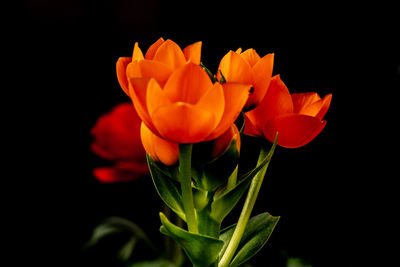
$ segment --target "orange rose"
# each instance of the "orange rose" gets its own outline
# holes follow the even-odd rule
[[[177,143],[194,143],[211,140],[221,136],[224,132],[230,128],[241,111],[247,100],[250,85],[231,83],[226,83],[222,85],[218,83],[213,84],[210,78],[201,67],[189,61],[181,67],[174,71],[164,85],[153,78],[133,78],[129,79],[129,94],[139,115],[146,126],[155,134],[169,141]]]
[[[161,38],[151,45],[144,56],[137,42],[135,43],[132,57],[123,57],[119,58],[116,65],[117,77],[120,84],[125,93],[129,96],[129,88],[128,79],[131,78],[143,77],[148,78],[154,78],[162,85],[165,83],[174,70],[182,66],[189,60],[198,65],[200,64],[202,42],[197,42],[189,46],[182,50],[176,43],[170,40],[163,41],[165,40]]]
[[[317,93],[308,93],[290,94],[288,89],[281,79],[279,75],[273,77],[269,88],[264,98],[254,110],[245,113],[245,127],[244,134],[252,136],[260,136],[264,135],[269,141],[273,142],[275,138],[276,132],[278,132],[278,145],[289,148],[297,148],[305,145],[314,139],[322,130],[327,122],[322,120],[330,106],[332,95],[328,94],[322,100]]]
[[[268,54],[261,58],[254,49],[248,49],[243,52],[240,48],[235,52],[231,51],[226,54],[222,59],[219,66],[219,70],[217,74],[217,79],[221,81],[222,75],[227,82],[231,82],[249,84],[252,86],[248,100],[244,108],[245,111],[255,108],[265,95],[268,89],[271,80],[274,58],[274,54]]]

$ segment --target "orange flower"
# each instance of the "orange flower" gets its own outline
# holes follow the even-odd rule
[[[268,54],[261,58],[254,49],[248,49],[244,52],[239,48],[236,52],[230,51],[222,58],[217,75],[218,80],[222,80],[221,72],[227,82],[232,82],[248,84],[252,85],[250,95],[244,108],[245,111],[255,108],[265,95],[268,89],[271,79],[273,67],[274,54]]]
[[[189,46],[182,50],[176,43],[170,40],[163,41],[165,40],[161,38],[151,45],[144,56],[137,42],[135,43],[132,57],[123,57],[119,58],[116,65],[117,77],[120,84],[125,93],[129,96],[129,88],[128,79],[131,78],[143,77],[156,79],[162,86],[164,84],[174,70],[184,65],[189,60],[198,65],[200,64],[202,42],[197,42]]]
[[[152,78],[133,78],[129,79],[129,93],[137,111],[142,120],[149,129],[155,134],[169,141],[179,143],[194,143],[211,140],[217,138],[230,128],[241,111],[247,100],[248,96],[249,85],[233,83],[226,83],[222,85],[218,83],[213,84],[204,70],[199,66],[191,62],[189,62],[172,73],[164,86]]]
[[[332,95],[328,94],[322,100],[317,93],[306,93],[290,94],[288,89],[281,79],[279,75],[273,77],[269,88],[264,98],[257,107],[257,108],[249,112],[245,113],[245,127],[244,134],[252,136],[259,136],[264,135],[269,141],[274,142],[276,132],[278,132],[278,145],[289,148],[297,148],[305,145],[315,138],[322,130],[326,126],[326,121],[322,121],[323,118],[330,106]]]

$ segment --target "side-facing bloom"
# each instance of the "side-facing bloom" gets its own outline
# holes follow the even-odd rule
[[[131,181],[148,174],[148,169],[146,159],[146,154],[140,139],[140,127],[141,121],[134,108],[131,103],[124,103],[116,106],[109,112],[99,117],[95,126],[91,129],[91,133],[94,139],[91,144],[91,148],[94,153],[100,157],[114,162],[114,166],[96,168],[93,173],[99,181],[107,183],[114,182]]]
[[[244,52],[239,48],[236,52],[230,51],[220,60],[219,70],[217,74],[217,79],[221,81],[222,75],[227,82],[232,82],[250,84],[252,87],[250,94],[244,109],[246,111],[250,110],[256,107],[263,98],[268,90],[272,75],[274,59],[274,54],[268,54],[261,58],[254,49],[248,49]]]
[[[250,85],[235,83],[226,83],[222,85],[217,82],[213,84],[210,78],[201,67],[191,62],[189,62],[184,65],[172,73],[164,86],[155,79],[141,78],[133,78],[129,79],[129,94],[139,115],[144,123],[153,133],[166,140],[177,143],[195,143],[212,140],[222,135],[226,130],[230,128],[241,111],[247,100]]]
[[[200,64],[201,54],[201,42],[197,42],[188,46],[182,50],[176,43],[169,39],[165,41],[161,38],[150,46],[144,56],[137,42],[135,43],[132,57],[120,57],[117,62],[116,66],[117,76],[120,85],[126,94],[129,96],[129,84],[128,80],[131,78],[143,77],[148,78],[153,78],[162,85],[165,83],[174,70],[184,65],[188,60],[198,65]]]
[[[321,99],[317,93],[302,93],[290,94],[288,89],[278,74],[272,78],[270,86],[265,96],[256,109],[245,113],[245,127],[244,134],[252,136],[260,136],[264,135],[266,139],[273,142],[275,138],[276,132],[278,132],[278,145],[289,148],[297,148],[305,145],[314,139],[322,130],[327,122],[322,120],[329,108],[332,96],[330,93]]]

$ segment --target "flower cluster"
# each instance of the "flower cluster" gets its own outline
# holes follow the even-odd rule
[[[183,249],[194,266],[236,266],[245,262],[263,246],[280,218],[265,213],[249,218],[268,166],[277,145],[288,148],[296,148],[306,145],[320,133],[327,123],[322,119],[330,107],[331,93],[322,98],[316,93],[295,93],[291,94],[279,75],[273,76],[274,53],[261,56],[253,49],[229,51],[221,60],[215,75],[201,63],[201,42],[191,44],[182,50],[174,41],[160,38],[143,53],[138,43],[135,43],[132,56],[119,58],[116,67],[119,84],[134,105],[122,104],[101,118],[91,132],[96,137],[91,147],[98,155],[115,162],[114,167],[95,169],[96,178],[105,182],[133,179],[139,175],[145,174],[147,168],[142,168],[146,161],[157,192],[166,205],[187,224],[187,230],[173,224],[161,213],[162,233],[173,238]],[[242,134],[270,141],[272,145],[266,146],[264,141],[260,142],[260,154],[254,168],[238,176]],[[249,186],[248,193],[238,223],[225,231],[221,231],[222,221],[235,206]]]
[[[231,128],[239,114],[243,111],[246,120],[244,134],[252,136],[263,136],[273,143],[277,131],[279,134],[278,145],[290,148],[301,147],[315,138],[325,126],[326,122],[322,120],[329,107],[331,99],[330,94],[321,99],[317,93],[301,93],[291,94],[279,76],[272,76],[274,58],[274,54],[268,54],[262,57],[253,49],[230,51],[221,60],[215,77],[200,66],[201,56],[201,41],[190,45],[182,50],[175,42],[161,38],[147,49],[145,57],[137,42],[135,44],[132,57],[121,57],[117,63],[117,76],[122,89],[131,99],[142,121],[141,132],[142,141],[147,153],[157,160],[171,166],[178,161],[178,143],[196,143],[216,139]]]

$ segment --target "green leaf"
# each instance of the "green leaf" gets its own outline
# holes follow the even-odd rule
[[[220,229],[221,223],[217,221],[211,216],[210,212],[211,206],[211,202],[210,204],[200,211],[196,211],[197,217],[198,227],[199,233],[208,236],[216,238],[218,238],[220,234]]]
[[[197,218],[198,229],[199,233],[205,235],[213,237],[218,238],[220,233],[220,223],[210,216],[211,205],[213,198],[213,194],[209,192],[199,188],[193,186],[193,196]]]
[[[120,233],[124,234],[128,237],[127,241],[121,244],[121,248],[118,255],[121,260],[126,261],[130,258],[135,248],[137,243],[142,240],[150,247],[153,251],[158,253],[156,248],[141,228],[133,222],[129,220],[123,218],[117,217],[109,217],[101,224],[97,226],[94,230],[91,238],[84,248],[87,248],[96,244],[103,238],[110,235]]]
[[[217,193],[214,200],[211,205],[211,216],[217,221],[221,223],[223,220],[230,212],[236,205],[247,188],[251,182],[253,176],[247,176],[236,184],[234,188],[221,194]]]
[[[164,259],[159,259],[152,261],[148,261],[138,262],[131,265],[129,266],[132,267],[178,267],[178,266]]]
[[[212,200],[212,195],[207,191],[198,187],[194,186],[195,187],[192,187],[193,196],[194,206],[197,211],[201,211],[208,206]]]
[[[277,138],[276,136],[275,141],[270,149],[267,154],[267,148],[263,145],[261,149],[265,150],[265,156],[258,164],[254,169],[248,172],[241,177],[238,182],[233,188],[217,191],[214,198],[211,209],[211,216],[215,219],[220,222],[224,219],[235,206],[242,196],[251,182],[253,177],[271,160],[273,154],[276,147]]]
[[[150,240],[142,229],[132,221],[119,217],[113,216],[115,217],[110,217],[104,220],[104,222],[98,225],[93,231],[91,238],[87,244],[87,246],[92,246],[99,242],[99,240],[111,234],[117,233],[125,231],[130,232],[132,237],[136,239],[141,239],[145,241],[149,246],[155,249],[154,245],[152,244]]]
[[[137,244],[138,239],[133,237],[120,249],[119,254],[119,258],[123,260],[123,261],[127,261],[130,257],[132,253],[135,248],[136,242]]]
[[[191,233],[183,229],[172,224],[166,217],[163,213],[160,213],[160,218],[163,225],[161,226],[160,231],[164,234],[174,239],[183,249],[194,266],[199,267],[207,267],[218,260],[218,256],[224,242],[218,239],[203,235]]]
[[[185,221],[185,215],[183,206],[182,199],[180,192],[176,186],[171,178],[153,161],[149,155],[147,155],[147,159],[152,179],[156,189],[158,193],[161,198],[168,206],[170,208],[181,218]]]
[[[310,265],[304,262],[302,259],[298,258],[289,258],[287,262],[287,263],[286,267],[312,267],[312,265]]]
[[[100,240],[101,239],[111,234],[121,232],[122,230],[118,228],[106,225],[100,224],[94,229],[92,235],[90,239],[85,246],[86,247],[90,247],[98,243]]]
[[[232,261],[229,266],[238,266],[246,262],[258,252],[265,245],[273,231],[280,217],[271,216],[269,213],[266,212],[253,217],[252,216],[248,222],[245,230],[241,240],[238,247],[237,251]],[[236,227],[231,227],[220,235],[220,240],[224,240],[224,246],[221,250],[220,255],[222,256],[226,249]]]

